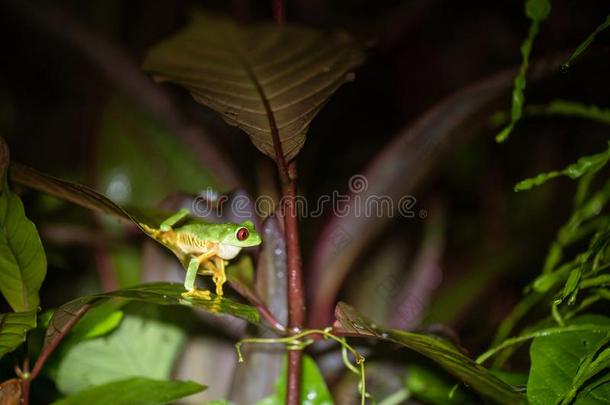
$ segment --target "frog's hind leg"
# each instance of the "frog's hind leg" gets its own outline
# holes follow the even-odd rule
[[[219,297],[223,295],[223,285],[226,281],[225,264],[225,260],[219,257],[214,257],[214,265],[215,269],[213,276],[213,280],[216,286],[216,293]]]
[[[225,261],[218,257],[216,257],[212,260],[208,261],[203,264],[203,270],[199,269],[199,274],[206,275],[210,275],[214,277],[212,279],[216,286],[216,293],[219,297],[223,295],[223,285],[226,281],[225,266]]]

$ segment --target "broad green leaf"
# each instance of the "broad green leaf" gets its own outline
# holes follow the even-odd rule
[[[173,82],[187,88],[198,102],[218,112],[228,124],[237,126],[246,132],[259,150],[277,161],[293,159],[302,147],[311,121],[341,84],[352,78],[351,72],[363,61],[361,48],[345,34],[328,35],[309,28],[293,25],[278,26],[270,23],[243,25],[215,15],[198,12],[193,15],[191,23],[184,29],[151,49],[144,62],[144,69],[152,73],[157,80]]]
[[[524,92],[526,85],[526,74],[528,70],[530,56],[534,41],[538,33],[541,22],[547,19],[551,9],[550,0],[526,0],[525,5],[525,14],[531,21],[529,30],[526,38],[520,47],[522,58],[522,62],[518,74],[514,80],[514,85],[512,97],[511,118],[509,125],[504,128],[496,137],[497,142],[502,142],[506,140],[521,117],[522,116],[524,100]]]
[[[90,310],[79,322],[74,328],[71,333],[71,338],[79,340],[89,339],[105,335],[117,328],[120,324],[124,316],[123,310],[115,310],[112,306],[104,305],[98,305]]]
[[[527,190],[540,185],[551,179],[562,176],[566,176],[574,180],[579,178],[589,172],[595,172],[604,167],[610,158],[610,147],[607,151],[597,154],[579,158],[576,163],[570,165],[560,171],[554,171],[546,173],[542,173],[532,178],[527,179],[520,182],[515,186],[515,191],[520,191]]]
[[[507,404],[515,404],[522,400],[522,395],[513,387],[496,378],[492,373],[463,354],[452,344],[435,336],[382,328],[361,316],[351,307],[341,302],[337,305],[335,314],[337,319],[335,326],[344,329],[346,333],[377,338],[394,342],[417,352],[435,362],[449,373],[482,396],[488,397],[500,403]]]
[[[36,327],[36,311],[8,313],[0,314],[0,358],[6,354],[14,350],[25,341],[26,337],[28,331]]]
[[[609,27],[610,27],[610,15],[608,15],[603,23],[596,27],[596,29],[580,44],[578,46],[568,60],[562,67],[564,68],[568,68],[574,59],[575,59],[586,50],[595,39],[598,34]]]
[[[183,285],[175,283],[151,283],[116,291],[78,298],[63,305],[54,312],[46,332],[44,344],[45,348],[55,344],[56,339],[62,339],[65,335],[84,314],[95,304],[115,298],[124,299],[128,301],[138,301],[162,305],[181,305],[195,308],[219,315],[230,315],[241,318],[251,323],[258,324],[260,319],[258,311],[253,307],[233,301],[224,297],[220,297],[210,294],[212,299],[192,298],[185,298],[180,295],[184,292]]]
[[[117,329],[109,335],[83,341],[74,345],[61,360],[57,374],[56,384],[61,392],[65,394],[71,394],[116,380],[139,376],[161,380],[169,378],[175,361],[183,346],[186,339],[185,332],[175,326],[155,320],[143,318],[127,314]]]
[[[301,374],[301,389],[300,396],[302,405],[330,405],[334,404],[332,397],[320,372],[315,362],[310,356],[305,355],[302,357]],[[287,360],[285,357],[283,366],[276,383],[276,390],[275,394],[256,403],[256,405],[284,405],[286,398],[286,370]]]
[[[205,390],[206,387],[195,382],[191,381],[169,381],[135,377],[96,386],[59,400],[52,403],[54,405],[79,405],[83,404],[92,405],[105,405],[109,404],[120,405],[163,405]]]
[[[553,334],[537,337],[533,340],[530,350],[531,363],[527,395],[529,402],[533,405],[555,403],[561,402],[562,398],[575,394],[573,404],[588,404],[603,403],[599,401],[604,398],[610,398],[610,381],[602,381],[603,376],[588,375],[586,382],[576,378],[581,364],[594,353],[601,343],[607,342],[610,335],[608,328],[610,324],[610,318],[594,316],[574,320],[572,324],[577,325],[584,325],[591,324],[592,329]],[[599,329],[594,329],[594,325],[599,325]]]
[[[10,191],[6,173],[0,173],[1,188],[0,193],[0,290],[14,311],[20,312],[38,309],[39,301],[38,293],[46,274],[46,257],[36,226],[26,217],[23,205],[19,197]]]

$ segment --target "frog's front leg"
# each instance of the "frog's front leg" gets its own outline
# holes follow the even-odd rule
[[[161,223],[159,229],[164,232],[168,232],[168,231],[172,230],[172,227],[190,215],[190,211],[186,208],[182,208],[176,213],[165,220]]]

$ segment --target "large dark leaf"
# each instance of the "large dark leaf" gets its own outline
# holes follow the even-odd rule
[[[337,88],[352,76],[350,72],[364,59],[359,46],[344,34],[327,35],[305,27],[269,24],[240,25],[221,17],[199,12],[194,14],[190,25],[172,37],[154,47],[145,59],[144,69],[154,74],[156,79],[176,83],[187,88],[196,100],[221,114],[225,121],[244,130],[258,149],[272,158],[292,160],[303,146],[310,122]]]
[[[38,291],[41,286],[46,274],[46,258],[39,235],[35,226],[26,216],[23,205],[19,197],[9,189],[6,171],[2,170],[0,174],[0,290],[14,311],[24,311],[37,310],[39,303]],[[4,140],[0,137],[0,168],[6,169],[9,159],[9,152]]]
[[[11,352],[16,349],[19,345],[25,341],[27,332],[35,327],[36,327],[36,310],[32,310],[34,311],[0,314],[0,357],[7,353]]]
[[[350,335],[374,337],[394,342],[417,352],[429,358],[465,384],[483,396],[491,398],[500,403],[507,404],[514,404],[522,401],[522,395],[513,387],[501,381],[486,369],[463,354],[450,343],[435,336],[383,328],[362,317],[351,307],[344,303],[339,303],[336,308],[337,327],[345,333]]]
[[[448,151],[455,142],[477,133],[486,122],[485,117],[493,111],[495,102],[510,90],[516,69],[510,69],[476,83],[442,100],[413,123],[397,134],[393,141],[377,154],[372,163],[363,173],[366,180],[365,186],[352,195],[342,210],[347,215],[335,216],[325,227],[316,242],[309,272],[311,280],[308,284],[316,287],[311,293],[312,308],[309,312],[313,326],[324,326],[330,321],[337,294],[356,258],[363,253],[382,232],[393,216],[357,215],[361,212],[355,206],[383,195],[391,198],[395,207],[407,208],[406,215],[419,215],[418,208],[410,211],[412,199],[409,195],[437,163],[442,161],[442,153]],[[530,70],[531,79],[537,78],[559,65],[564,55],[536,63]],[[405,212],[396,210],[394,217]]]
[[[149,405],[162,405],[199,392],[207,388],[206,387],[192,381],[166,381],[143,378],[131,378],[123,380],[117,381],[91,388],[54,402],[53,405],[78,405],[82,404],[95,405],[105,405],[111,403],[117,405],[146,404]]]

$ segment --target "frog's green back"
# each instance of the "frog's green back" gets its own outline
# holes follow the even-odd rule
[[[194,235],[199,239],[219,243],[225,243],[236,246],[244,247],[255,246],[261,244],[261,238],[250,223],[247,225],[242,224],[226,223],[217,224],[213,223],[205,223],[196,222],[192,223],[188,223],[178,228],[177,231],[181,233],[190,233]],[[246,227],[249,232],[247,239],[239,241],[236,237],[236,232],[240,229]]]

